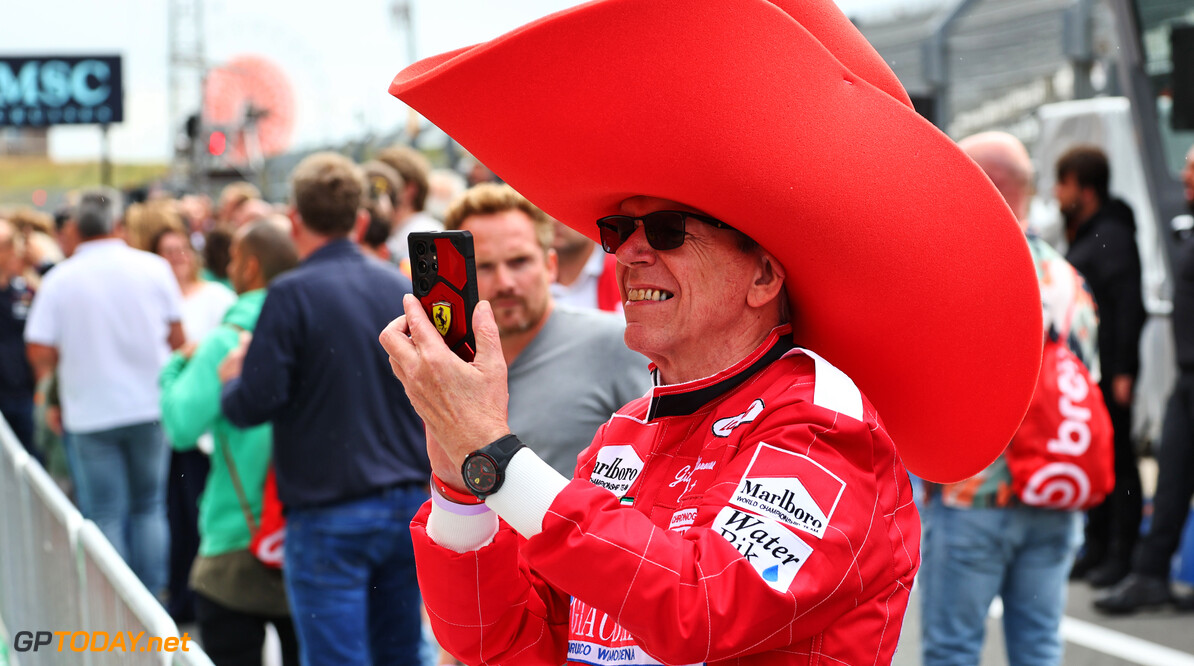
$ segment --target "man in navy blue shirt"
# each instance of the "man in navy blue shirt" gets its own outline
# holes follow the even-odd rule
[[[412,287],[396,268],[365,257],[347,237],[356,224],[368,223],[361,210],[364,181],[360,170],[346,158],[334,153],[318,153],[303,160],[291,175],[293,236],[303,263],[272,283],[250,344],[230,354],[219,372],[225,382],[222,411],[239,428],[271,421],[274,429],[274,458],[280,499],[286,507],[287,527],[284,573],[304,664],[416,664],[420,639],[420,603],[408,523],[428,496],[425,489],[430,473],[422,425],[390,367],[385,351],[376,342],[378,333],[402,311],[401,299]]]

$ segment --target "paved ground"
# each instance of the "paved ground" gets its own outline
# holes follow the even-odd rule
[[[1143,613],[1128,617],[1109,617],[1095,612],[1091,605],[1096,594],[1086,583],[1070,583],[1066,617],[1061,630],[1066,639],[1064,666],[1119,666],[1133,664],[1144,666],[1194,666],[1194,614],[1177,612],[1172,609]],[[920,615],[918,594],[914,587],[899,647],[893,666],[917,666],[921,665],[920,644]],[[981,666],[1001,666],[1007,664],[1000,620],[995,616],[988,619],[987,632]],[[1148,457],[1141,459],[1141,475],[1146,497],[1154,495],[1157,471],[1155,459]],[[992,614],[996,615],[1002,610],[997,606]]]
[[[1062,628],[1066,641],[1064,664],[1068,666],[1117,666],[1129,664],[1148,666],[1194,666],[1194,614],[1166,610],[1113,619],[1092,610],[1093,591],[1084,583],[1070,583],[1067,616]],[[893,662],[894,666],[916,666],[920,664],[920,628],[918,595],[914,589],[899,648]],[[998,618],[992,616],[988,621],[987,638],[980,666],[999,666],[1007,663],[1004,650],[1002,629]]]
[[[1090,606],[1095,594],[1085,583],[1070,583],[1067,614],[1061,630],[1066,639],[1064,666],[1194,666],[1194,613],[1181,614],[1171,609],[1141,614],[1129,617],[1109,617],[1096,613]],[[914,588],[905,621],[899,649],[893,661],[893,666],[920,666],[920,614],[918,592]],[[1007,664],[1000,621],[997,616],[988,619],[987,637],[980,666],[1002,666]],[[1156,469],[1154,460],[1146,457],[1140,464],[1146,496],[1151,497],[1155,487]],[[275,666],[281,662],[274,643],[267,655],[266,666]],[[193,625],[189,627],[192,637],[197,636],[197,631]],[[997,604],[994,615],[1001,612]],[[0,655],[0,666],[4,665]]]
[[[1194,614],[1180,614],[1172,610],[1147,613],[1125,618],[1110,618],[1094,612],[1091,607],[1093,592],[1086,584],[1070,583],[1067,617],[1062,630],[1067,639],[1064,666],[1194,666]],[[892,666],[921,666],[919,596],[914,588],[898,651]],[[1002,666],[1007,664],[1000,621],[996,616],[988,620],[987,639],[980,666]],[[275,642],[271,641],[265,660],[266,666],[276,666],[282,662]],[[192,624],[180,628],[190,631],[192,637],[197,636],[197,628]],[[0,655],[0,666],[5,662]]]

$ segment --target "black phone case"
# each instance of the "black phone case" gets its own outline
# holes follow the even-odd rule
[[[418,298],[429,318],[454,352],[466,361],[473,361],[476,348],[472,322],[474,308],[479,301],[472,234],[467,231],[444,231],[440,232],[412,232],[408,238],[414,296]]]

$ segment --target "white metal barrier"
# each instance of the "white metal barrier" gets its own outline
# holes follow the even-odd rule
[[[26,453],[4,420],[0,417],[0,628],[6,635],[0,636],[10,647],[10,658],[20,666],[67,663],[94,666],[125,664],[153,666],[212,666],[209,658],[195,643],[187,642],[188,651],[166,651],[149,639],[180,637],[177,626],[151,593],[145,588],[93,522],[84,519],[40,465]],[[40,637],[51,642],[32,650],[38,632],[60,632]],[[127,647],[138,635],[137,647],[130,651]]]

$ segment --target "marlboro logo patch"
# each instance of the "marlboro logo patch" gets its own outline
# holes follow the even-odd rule
[[[644,463],[631,445],[605,446],[599,451],[596,462],[590,477],[591,483],[608,489],[620,498],[624,497],[642,470]]]
[[[807,456],[782,450],[765,444],[760,444],[745,474],[730,499],[730,504],[779,521],[817,537],[822,538],[846,485],[841,479]],[[774,476],[781,472],[785,476]]]

